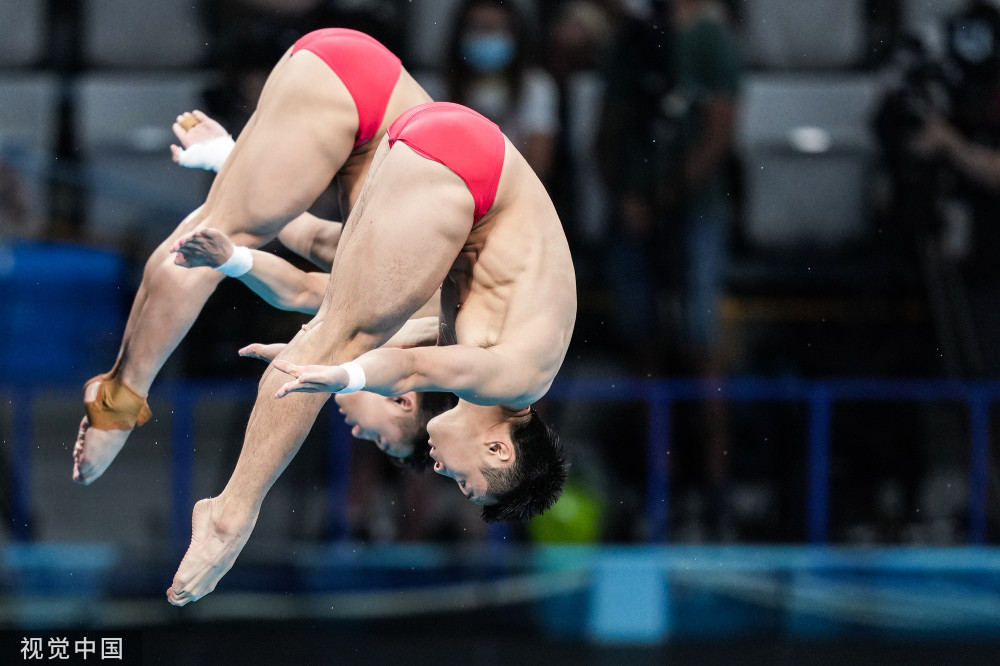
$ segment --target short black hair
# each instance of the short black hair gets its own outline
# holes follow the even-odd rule
[[[515,451],[515,459],[512,465],[500,468],[485,467],[481,470],[487,481],[487,492],[497,498],[496,504],[482,507],[481,518],[487,522],[524,522],[550,508],[561,495],[568,473],[568,465],[563,448],[555,431],[543,422],[537,411],[532,408],[529,414],[511,425],[510,435]]]
[[[434,391],[436,392],[417,392],[415,417],[412,434],[408,436],[414,449],[409,456],[390,459],[401,467],[407,467],[418,472],[424,472],[433,462],[430,453],[429,435],[426,428],[430,419],[456,406],[458,399],[454,393]]]

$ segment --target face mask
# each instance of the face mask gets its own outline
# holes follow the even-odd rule
[[[502,34],[466,37],[462,43],[462,54],[471,67],[478,72],[487,73],[497,72],[507,66],[513,61],[515,53],[515,46],[514,41],[510,36]]]

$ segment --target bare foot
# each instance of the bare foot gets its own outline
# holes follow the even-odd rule
[[[229,571],[247,541],[256,522],[256,513],[248,513],[248,517],[236,519],[225,515],[220,498],[202,499],[195,504],[192,517],[192,541],[174,577],[172,586],[167,590],[167,601],[176,606],[183,606],[212,592],[221,578]]]
[[[121,450],[132,430],[104,430],[91,427],[88,419],[85,415],[81,422],[73,453],[74,462],[73,473],[73,481],[83,485],[88,485],[101,476],[110,465]],[[88,386],[84,397],[84,401],[92,401],[96,399],[100,383],[94,382]]]

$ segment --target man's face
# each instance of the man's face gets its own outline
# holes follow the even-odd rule
[[[373,441],[380,450],[393,457],[404,458],[413,453],[413,444],[404,435],[404,424],[415,417],[414,410],[404,410],[398,398],[391,398],[364,391],[335,395],[335,400],[348,425],[352,426],[351,434],[358,439]]]
[[[489,505],[497,501],[487,493],[487,481],[481,470],[483,465],[497,465],[496,445],[490,441],[497,427],[496,418],[490,419],[488,414],[461,400],[456,407],[446,411],[430,420],[427,425],[431,448],[429,453],[434,461],[434,471],[455,480],[461,492],[471,501],[479,505]]]

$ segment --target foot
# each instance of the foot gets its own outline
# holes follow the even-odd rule
[[[213,591],[221,578],[229,571],[248,539],[256,521],[256,513],[249,514],[247,518],[237,518],[227,515],[219,497],[198,501],[193,509],[191,543],[174,577],[172,586],[167,590],[167,600],[177,607],[197,600]]]
[[[73,473],[73,481],[83,485],[88,485],[101,476],[110,465],[121,450],[132,430],[104,430],[91,427],[88,419],[85,415],[81,422],[73,453],[74,462]],[[95,382],[87,386],[84,401],[92,401],[96,399],[99,388],[99,382]]]

